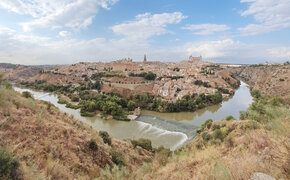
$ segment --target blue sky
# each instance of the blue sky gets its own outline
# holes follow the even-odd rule
[[[290,60],[290,0],[145,0],[40,0],[0,0],[0,62],[5,62],[25,64],[67,64],[82,61],[110,61],[130,57],[135,61],[141,61],[145,53],[149,60],[168,61],[178,61],[186,59],[191,55],[196,56],[202,55],[205,60],[214,62],[239,63],[284,62]]]

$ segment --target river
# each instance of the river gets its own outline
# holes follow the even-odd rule
[[[253,101],[248,87],[245,83],[241,82],[241,86],[236,91],[234,96],[218,105],[211,106],[194,112],[168,113],[159,113],[151,111],[142,111],[142,115],[135,121],[128,122],[112,120],[105,120],[98,117],[81,117],[79,110],[77,110],[66,108],[64,104],[57,103],[58,97],[52,93],[40,92],[29,89],[14,87],[15,90],[19,92],[27,91],[31,92],[35,99],[42,100],[50,102],[60,109],[60,111],[65,112],[70,115],[72,115],[77,119],[87,124],[97,130],[107,131],[112,137],[119,139],[133,139],[146,138],[151,140],[154,147],[163,146],[172,150],[174,150],[178,148],[188,141],[195,137],[196,131],[204,121],[211,118],[215,121],[220,120],[229,115],[231,115],[238,119],[239,117],[239,111],[245,111],[252,102]]]

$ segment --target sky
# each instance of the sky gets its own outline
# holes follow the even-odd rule
[[[60,0],[0,0],[0,62],[32,65],[45,64],[70,64],[78,62],[106,62],[130,57],[135,61],[142,61],[145,53],[149,61],[161,61],[174,62],[188,59],[189,56],[202,56],[204,60],[219,63],[244,64],[271,62],[285,62],[290,60],[290,0]]]

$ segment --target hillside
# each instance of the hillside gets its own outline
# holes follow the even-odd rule
[[[140,148],[134,148],[130,143],[113,139],[111,145],[105,144],[100,136],[98,132],[76,120],[72,117],[60,112],[57,108],[50,104],[45,102],[35,100],[26,95],[27,99],[11,89],[0,86],[0,150],[4,149],[19,162],[19,170],[16,170],[18,166],[16,162],[14,166],[7,165],[7,170],[4,165],[5,173],[12,169],[12,175],[8,173],[8,180],[13,174],[13,179],[89,179],[106,176],[111,168],[118,169],[117,164],[126,167],[127,172],[132,172],[142,165],[143,162],[148,161],[152,158],[152,153]],[[5,178],[0,167],[0,179]],[[5,162],[2,157],[0,152],[0,159],[1,163]]]
[[[270,65],[260,65],[244,66],[244,67],[233,70],[236,74],[236,75],[240,77],[244,80],[251,86],[252,90],[257,90],[263,95],[267,95],[273,97],[282,97],[289,105],[290,101],[290,90],[289,86],[290,82],[289,76],[290,78],[290,66],[289,62],[284,64]]]

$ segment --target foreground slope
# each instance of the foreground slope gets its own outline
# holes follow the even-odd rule
[[[4,175],[0,173],[0,177],[5,179],[13,176],[14,179],[90,179],[98,177],[102,177],[112,168],[118,169],[116,164],[122,165],[126,168],[127,172],[131,172],[140,166],[143,162],[151,159],[152,154],[144,149],[138,148],[134,149],[130,143],[122,141],[113,140],[111,145],[105,144],[102,139],[96,131],[77,121],[72,117],[60,112],[51,104],[29,98],[22,97],[19,93],[1,86],[0,89],[0,147],[13,156],[19,163],[19,170]],[[5,170],[18,167],[17,164],[13,167],[9,165]],[[0,157],[1,164],[5,161]]]

